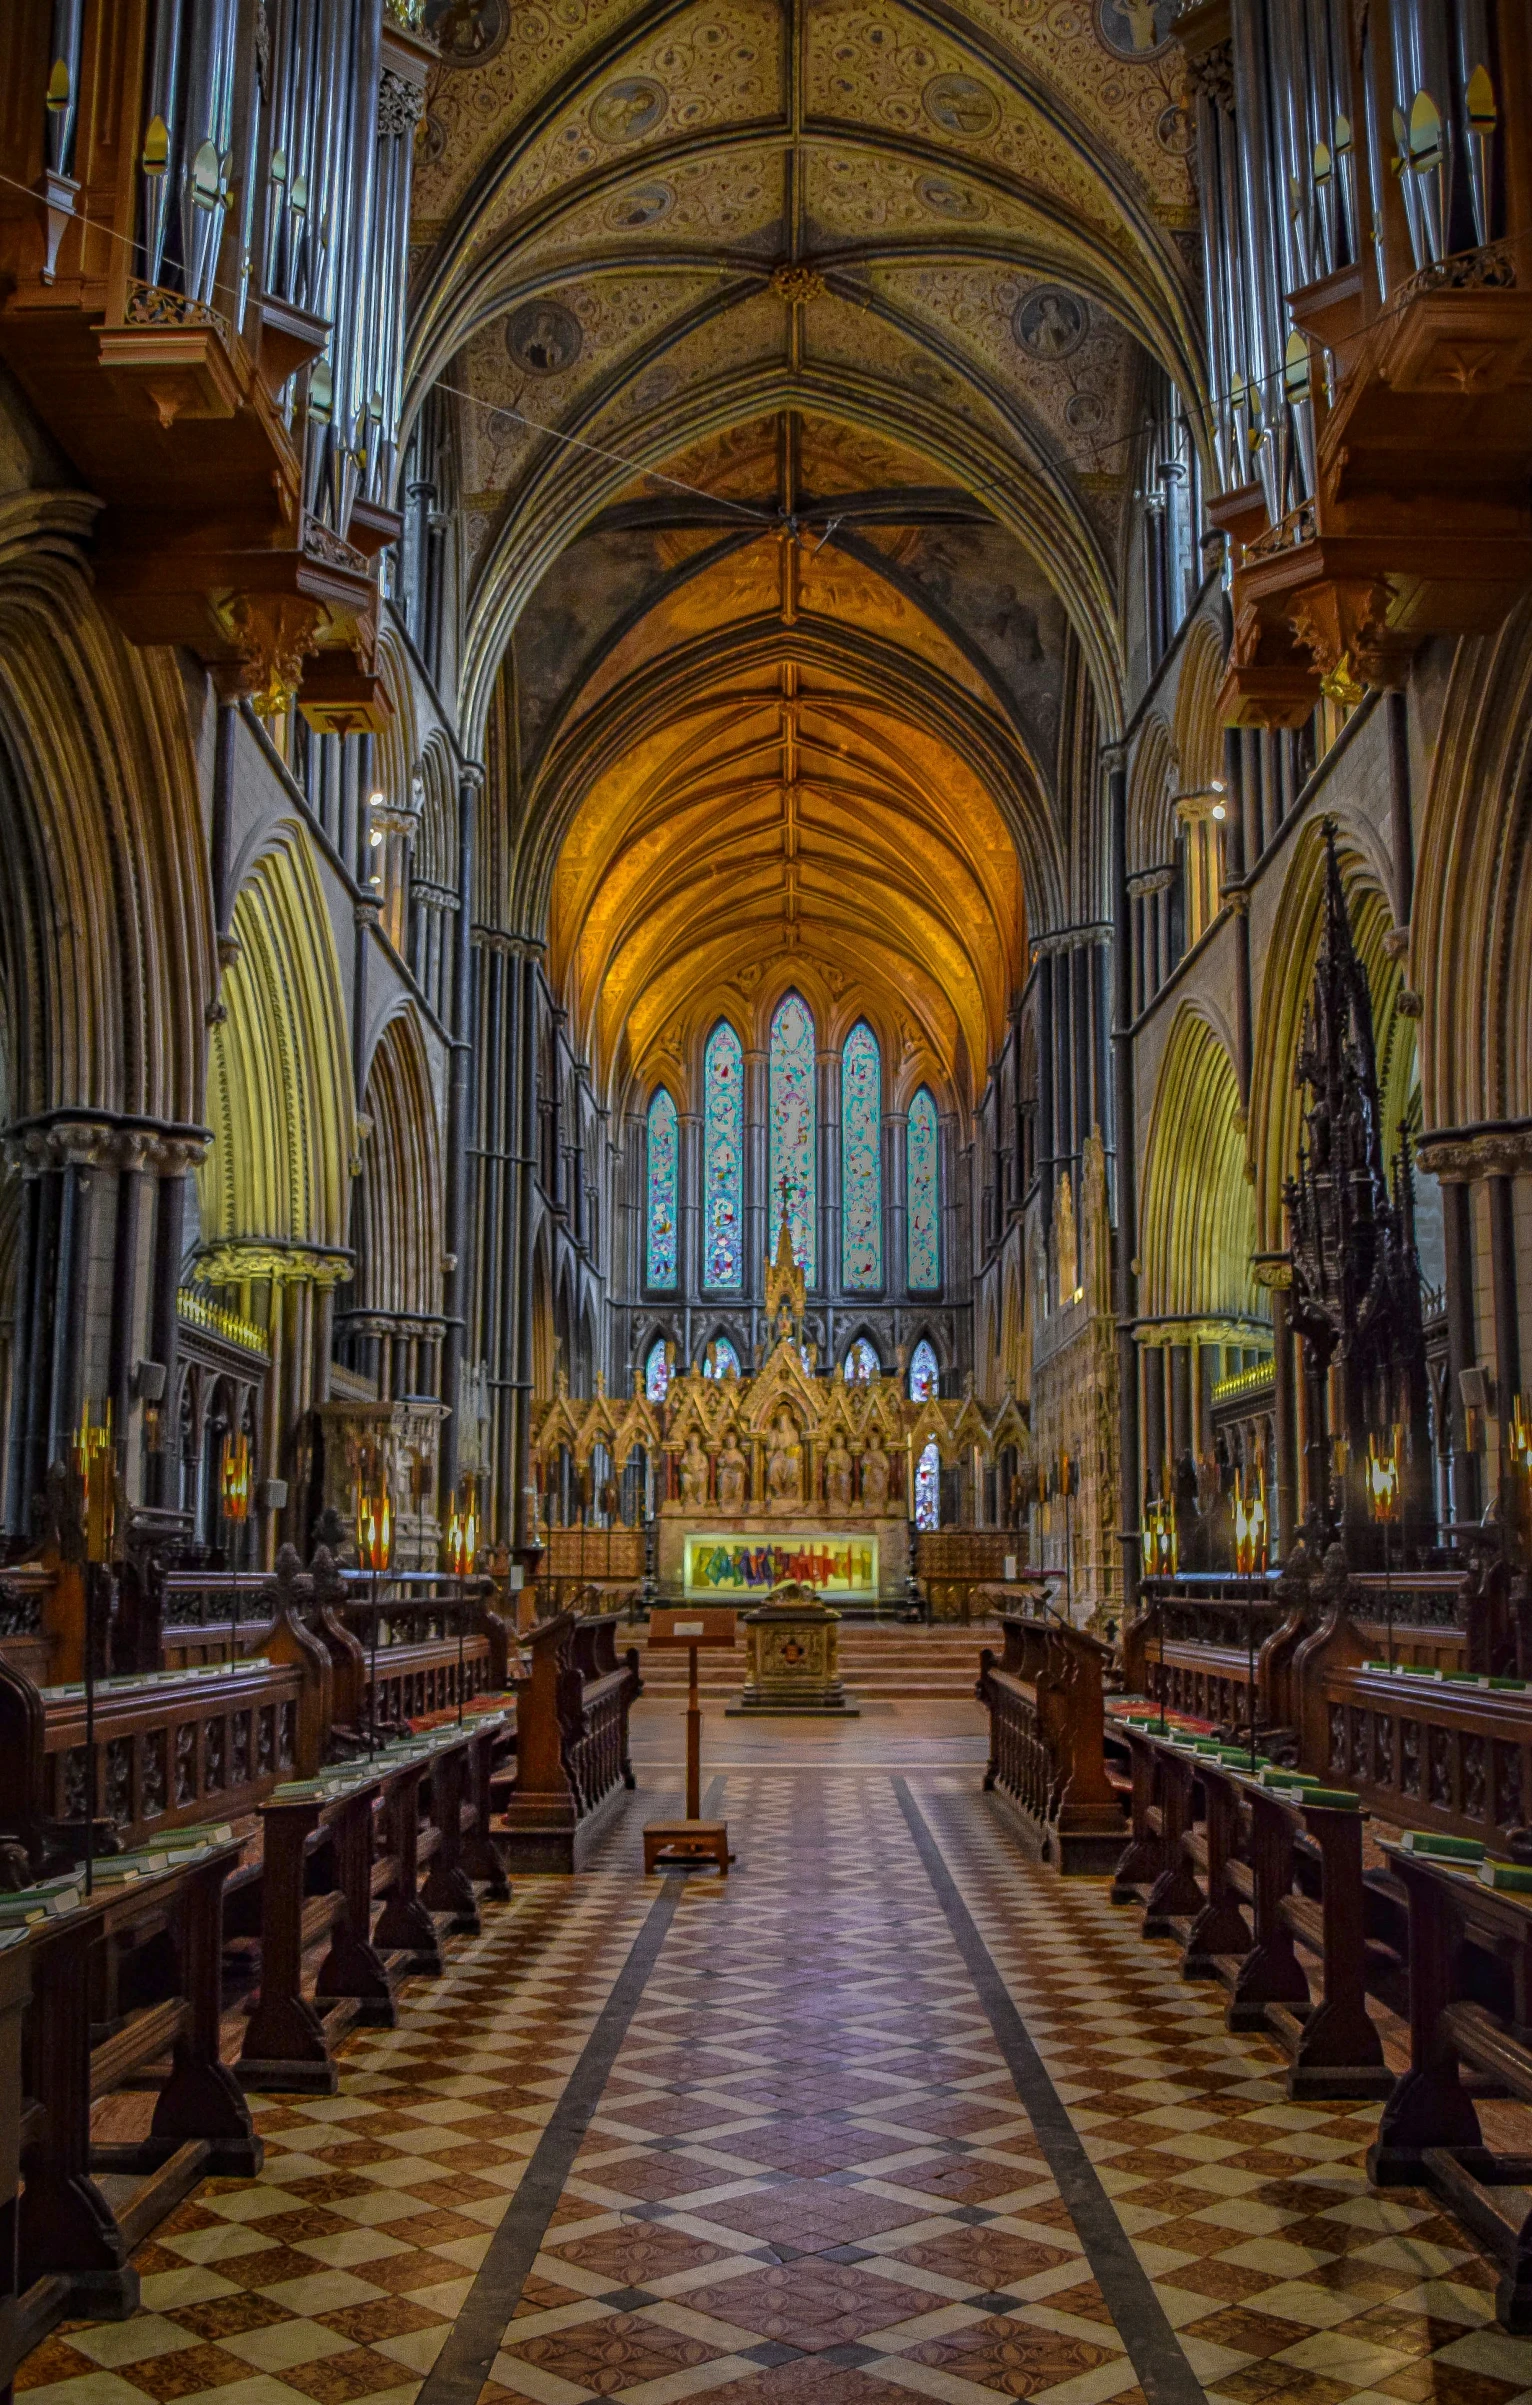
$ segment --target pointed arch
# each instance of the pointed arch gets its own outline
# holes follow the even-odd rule
[[[364,1094],[364,1132],[353,1222],[357,1267],[353,1293],[355,1308],[409,1318],[436,1319],[441,1311],[441,1159],[436,1107],[426,1049],[412,1008],[405,1007],[388,1020],[375,1047]]]
[[[1184,1005],[1178,1013],[1159,1073],[1146,1148],[1140,1241],[1141,1270],[1140,1307],[1144,1319],[1254,1319],[1267,1317],[1263,1294],[1250,1275],[1256,1235],[1254,1191],[1247,1178],[1237,1076],[1228,1050],[1203,1016]]]
[[[201,1222],[209,1278],[249,1276],[228,1251],[243,1246],[345,1257],[350,1173],[358,1135],[339,970],[328,914],[303,830],[284,824],[242,885],[232,912],[232,932],[239,948],[223,979],[227,1018],[214,1029],[208,1068],[208,1113],[214,1141],[198,1179]]]

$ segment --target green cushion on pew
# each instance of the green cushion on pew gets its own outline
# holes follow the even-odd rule
[[[1313,1786],[1305,1786],[1301,1792],[1301,1801],[1305,1807],[1315,1806],[1360,1811],[1360,1799],[1353,1791]]]

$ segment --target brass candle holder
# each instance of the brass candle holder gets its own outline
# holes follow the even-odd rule
[[[463,1481],[455,1498],[444,1541],[446,1568],[457,1580],[458,1661],[457,1704],[459,1725],[464,1716],[466,1581],[476,1562],[479,1539],[476,1482],[469,1477]]]
[[[1395,1641],[1391,1570],[1391,1531],[1403,1516],[1400,1474],[1400,1428],[1396,1425],[1389,1430],[1386,1442],[1371,1436],[1364,1478],[1370,1518],[1383,1529],[1383,1543],[1388,1659],[1391,1670],[1395,1661]]]
[[[82,1404],[81,1420],[72,1440],[73,1465],[79,1482],[81,1523],[84,1548],[83,1598],[84,1606],[84,1683],[86,1772],[85,1893],[93,1892],[94,1844],[99,1795],[95,1718],[97,1595],[101,1578],[115,1550],[116,1467],[111,1400],[106,1401],[101,1422],[92,1422],[88,1404]]]

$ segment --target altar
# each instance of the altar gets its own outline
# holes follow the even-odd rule
[[[901,1376],[876,1375],[856,1383],[820,1370],[807,1332],[804,1275],[794,1260],[785,1210],[774,1255],[765,1263],[765,1314],[770,1336],[750,1374],[706,1375],[701,1365],[674,1372],[662,1400],[648,1398],[636,1372],[631,1398],[608,1397],[599,1375],[591,1399],[575,1404],[560,1372],[556,1395],[539,1414],[533,1457],[540,1479],[551,1480],[561,1455],[574,1464],[592,1497],[598,1490],[602,1456],[614,1476],[640,1447],[653,1468],[656,1599],[752,1607],[786,1584],[805,1590],[835,1610],[905,1608],[912,1597],[916,1463],[933,1444],[944,1463],[993,1461],[1009,1445],[1019,1462],[1031,1460],[1025,1420],[1009,1394],[991,1419],[982,1414],[969,1387],[961,1397],[908,1396]]]

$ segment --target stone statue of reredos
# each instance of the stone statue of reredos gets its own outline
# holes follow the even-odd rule
[[[784,1407],[779,1413],[770,1433],[767,1457],[767,1502],[772,1507],[795,1506],[802,1500],[801,1457],[797,1431],[791,1416]]]
[[[852,1500],[853,1459],[842,1434],[837,1430],[825,1457],[825,1501],[830,1510],[840,1513],[850,1512]]]
[[[701,1447],[697,1433],[693,1429],[680,1461],[680,1487],[682,1504],[689,1508],[705,1508],[708,1502],[708,1459]]]
[[[878,1430],[875,1426],[870,1433],[867,1447],[860,1457],[861,1504],[865,1513],[882,1514],[887,1508],[892,1467]]]
[[[716,1477],[716,1500],[721,1511],[737,1514],[745,1508],[748,1491],[748,1461],[738,1442],[736,1432],[731,1429],[717,1460]]]

